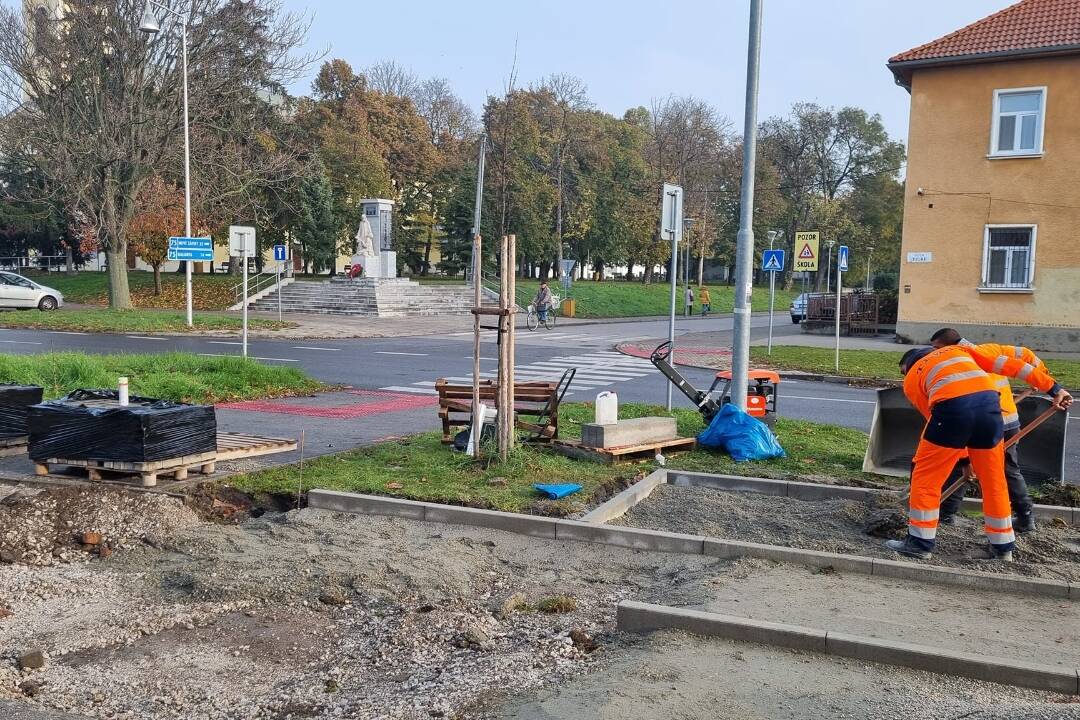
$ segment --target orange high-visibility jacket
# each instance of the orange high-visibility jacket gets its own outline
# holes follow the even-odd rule
[[[963,339],[960,344],[967,346],[974,346],[986,355],[992,355],[996,358],[1004,356],[1018,359],[1037,368],[1042,368],[1043,364],[1040,358],[1031,350],[1021,346],[986,343],[975,345]],[[992,379],[1000,393],[1003,418],[1006,429],[1019,427],[1019,414],[1009,379],[1000,375],[992,374]]]
[[[1011,355],[986,353],[978,347],[967,345],[957,345],[942,348],[929,353],[912,367],[905,377],[904,392],[908,399],[925,417],[929,417],[933,405],[942,401],[983,391],[1000,392],[1001,388],[997,387],[992,375],[1000,375],[1023,380],[1041,392],[1049,392],[1056,384],[1053,378],[1041,367],[1037,367]]]

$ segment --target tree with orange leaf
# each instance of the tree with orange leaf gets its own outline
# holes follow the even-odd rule
[[[166,182],[159,176],[155,175],[147,181],[138,196],[138,210],[129,223],[127,230],[127,238],[137,255],[154,269],[154,295],[160,295],[162,291],[160,268],[168,260],[169,237],[183,235],[185,224],[183,194],[178,188]]]

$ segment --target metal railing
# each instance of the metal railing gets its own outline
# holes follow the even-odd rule
[[[18,272],[22,270],[32,270],[46,272],[66,270],[67,257],[63,255],[52,256],[40,255],[38,256],[24,256],[0,257],[0,269]]]
[[[279,278],[284,280],[285,276],[278,273],[263,272],[248,278],[248,286],[247,299],[277,284]],[[232,288],[236,304],[240,304],[245,301],[244,290],[244,285],[242,281]]]

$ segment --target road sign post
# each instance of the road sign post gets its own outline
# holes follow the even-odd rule
[[[677,284],[678,246],[681,239],[683,227],[683,190],[680,186],[665,184],[663,188],[662,214],[661,221],[661,233],[663,237],[671,240],[671,258],[669,274],[669,279],[671,284],[670,297],[669,339],[671,350],[671,363],[675,364],[675,326],[677,291]],[[668,382],[666,407],[669,412],[672,408],[672,386]]]
[[[284,245],[274,245],[274,259],[278,261],[277,282],[278,318],[280,323],[282,320],[282,298],[281,293],[282,289],[281,285],[284,270],[284,266],[287,255],[287,247]]]
[[[835,369],[838,374],[840,370],[840,323],[841,307],[842,285],[842,273],[848,270],[849,258],[849,250],[848,246],[839,246],[837,260],[837,288],[835,318]]]
[[[769,322],[768,355],[771,355],[773,340],[774,312],[775,300],[775,283],[776,273],[784,271],[785,261],[785,250],[773,250],[763,251],[762,264],[763,271],[768,272],[770,277],[770,301]]]
[[[254,228],[245,226],[230,226],[230,254],[240,256],[242,265],[242,290],[243,296],[242,319],[242,356],[246,358],[248,354],[248,260],[254,254],[256,237]]]

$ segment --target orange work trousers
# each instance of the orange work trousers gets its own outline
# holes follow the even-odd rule
[[[917,546],[932,552],[934,547],[940,509],[942,486],[958,460],[967,454],[981,488],[983,499],[984,529],[989,542],[1000,551],[1012,550],[1015,544],[1015,537],[1012,527],[1012,516],[1004,465],[1004,447],[1001,441],[992,449],[957,448],[943,447],[924,438],[920,442],[914,460],[909,507],[909,534]]]

